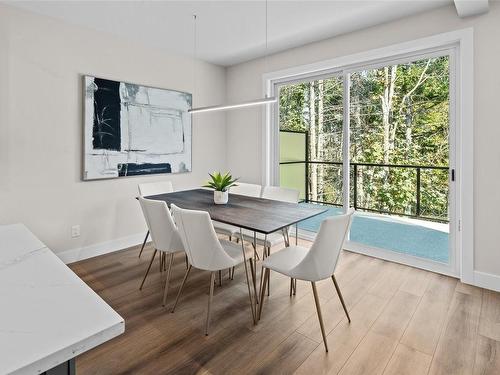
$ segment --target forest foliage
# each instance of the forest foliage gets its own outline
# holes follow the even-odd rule
[[[407,215],[414,215],[442,221],[448,221],[449,149],[449,62],[448,55],[351,73],[349,94],[350,144],[349,155],[351,163],[358,163],[356,177],[356,198],[354,198],[354,165],[350,167],[351,206],[356,201],[357,207]],[[281,86],[279,95],[280,113],[280,130],[309,132],[309,161],[334,162],[338,164],[310,163],[307,181],[310,200],[342,205],[342,154],[343,132],[343,79],[341,75],[327,78]],[[417,188],[417,167],[396,167],[396,165],[420,166],[420,194]],[[417,194],[421,204],[417,208]],[[443,169],[426,168],[438,166]]]

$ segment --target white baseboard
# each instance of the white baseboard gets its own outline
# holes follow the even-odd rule
[[[483,272],[478,271],[474,271],[474,285],[480,287],[500,292],[500,276]]]
[[[55,254],[66,264],[67,264],[94,257],[125,249],[129,247],[135,246],[140,244],[144,241],[145,233],[140,233],[128,236],[109,241],[73,249],[63,251]]]

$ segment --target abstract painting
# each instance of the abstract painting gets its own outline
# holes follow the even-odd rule
[[[88,180],[163,173],[182,173],[191,171],[191,116],[188,112],[192,103],[192,95],[188,93],[98,78],[85,75],[84,80],[85,97],[84,114],[84,168],[83,179]]]

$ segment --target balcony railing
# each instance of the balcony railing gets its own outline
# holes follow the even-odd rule
[[[362,163],[350,162],[351,186],[351,206],[357,210],[393,215],[404,216],[426,220],[442,222],[448,223],[448,214],[447,209],[435,215],[430,216],[425,214],[422,209],[422,171],[445,171],[449,174],[449,167],[445,166],[413,165],[400,164],[366,163]],[[359,188],[358,183],[360,168],[384,168],[388,170],[397,169],[414,170],[415,182],[414,200],[415,204],[414,209],[411,213],[399,211],[387,210],[371,207],[365,207],[359,204]],[[311,179],[310,172],[312,165],[321,165],[334,166],[340,169],[344,166],[342,162],[322,161],[309,161],[309,142],[307,132],[298,132],[280,131],[288,133],[299,133],[303,134],[305,141],[304,147],[305,151],[304,160],[281,161],[279,165],[304,165],[304,198],[302,201],[306,202],[326,204],[341,206],[341,204],[335,202],[322,200],[315,200],[311,199],[310,188]],[[338,194],[342,194],[341,186]]]

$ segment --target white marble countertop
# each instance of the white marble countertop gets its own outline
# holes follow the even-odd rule
[[[124,319],[118,314],[75,274],[49,249],[40,241],[22,224],[0,226],[0,374],[34,374],[41,373],[62,363],[124,332]]]

